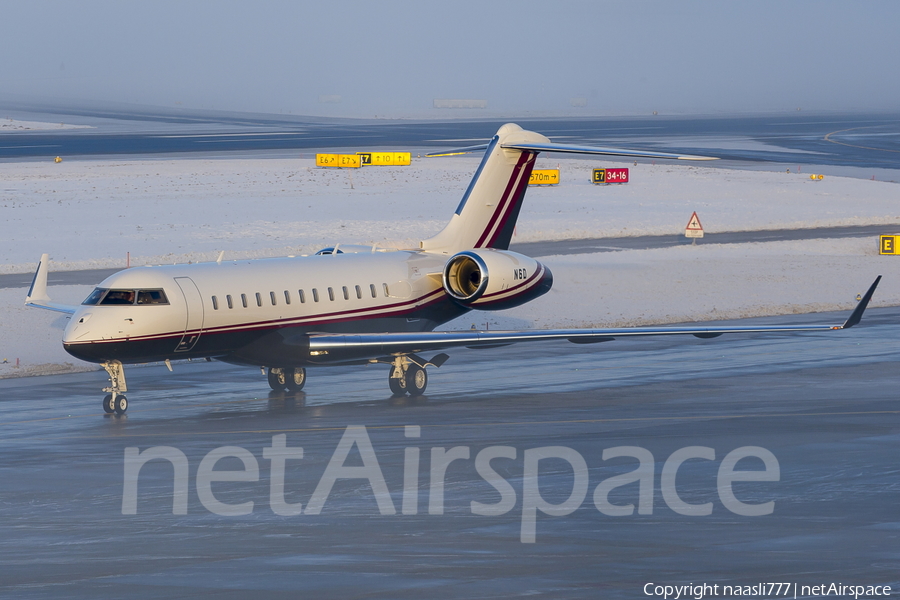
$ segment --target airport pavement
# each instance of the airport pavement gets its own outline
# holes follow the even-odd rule
[[[159,365],[128,370],[130,408],[126,417],[108,417],[99,410],[103,372],[0,381],[0,598],[140,598],[213,596],[217,598],[513,598],[645,598],[644,585],[765,583],[899,585],[896,447],[900,438],[897,374],[900,370],[900,308],[869,309],[861,325],[846,331],[799,335],[637,340],[586,346],[558,343],[454,353],[443,368],[432,370],[428,394],[418,400],[389,398],[386,366],[311,369],[306,391],[293,396],[267,392],[260,371],[214,363],[179,363],[172,374]],[[654,460],[652,513],[611,516],[594,507],[597,484],[633,470],[637,459],[603,459],[603,450],[624,446],[646,450]],[[734,482],[734,496],[749,505],[775,501],[771,515],[743,516],[729,509],[717,475],[727,454],[747,446],[765,449],[778,460],[778,480]],[[186,514],[173,514],[175,468],[160,458],[143,466],[137,478],[135,514],[123,514],[126,453],[164,447],[183,453],[187,466]],[[534,482],[526,477],[526,462],[548,446],[584,458],[586,471],[552,456],[536,462],[541,501],[563,506],[583,477],[589,483],[569,513],[552,516],[535,509],[535,543],[521,542]],[[369,479],[337,479],[318,515],[308,509],[336,454],[340,465],[371,469],[374,455],[396,514],[383,514]],[[214,500],[232,504],[254,502],[247,515],[222,516],[204,493],[211,453],[225,446],[245,457],[222,458],[215,470],[238,470],[258,464],[257,481],[219,481],[209,484]],[[475,467],[477,454],[497,445],[516,455],[489,463],[515,499],[503,514],[473,515],[471,501],[497,506],[505,497]],[[275,437],[284,433],[287,448],[303,447],[303,458],[286,460],[284,501],[303,504],[304,514],[274,514],[281,488],[273,489]],[[709,516],[681,514],[662,473],[677,452],[694,447],[710,449],[715,458],[686,460],[677,471],[674,488],[682,502],[712,506]],[[741,322],[842,322],[844,313],[745,320]],[[613,490],[610,503],[640,506],[637,482]],[[343,464],[338,449],[346,435],[357,440]],[[443,450],[460,457],[439,474]],[[748,458],[737,470],[763,469],[763,460]],[[438,510],[436,481],[443,481],[443,515]],[[418,449],[419,468],[410,466]]]
[[[5,102],[4,109],[26,113],[29,120],[47,120],[92,125],[91,129],[51,130],[4,134],[0,160],[25,160],[98,156],[214,154],[220,153],[279,152],[295,156],[301,151],[314,152],[325,149],[400,148],[417,151],[459,147],[460,141],[488,140],[504,122],[513,121],[558,141],[613,147],[622,146],[690,154],[710,154],[729,161],[794,165],[807,164],[892,169],[900,167],[896,114],[872,113],[825,114],[803,113],[726,116],[658,116],[606,117],[431,119],[326,119],[298,116],[157,108],[153,109],[110,110],[66,107],[38,107]]]

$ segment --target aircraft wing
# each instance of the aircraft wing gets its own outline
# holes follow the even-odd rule
[[[858,324],[881,278],[879,275],[844,323],[837,325],[813,324],[762,326],[715,327],[695,326],[615,328],[603,329],[573,329],[506,331],[476,331],[424,332],[366,334],[341,334],[319,333],[308,334],[310,356],[322,356],[324,361],[366,356],[376,357],[397,354],[415,353],[456,347],[485,348],[507,345],[520,342],[564,339],[574,343],[597,343],[622,338],[657,335],[693,335],[699,338],[712,338],[728,333],[786,333],[843,330]]]

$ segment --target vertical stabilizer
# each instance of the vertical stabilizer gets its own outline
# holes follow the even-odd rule
[[[501,127],[488,145],[483,159],[449,224],[437,235],[421,242],[421,248],[427,251],[451,254],[464,249],[487,248],[508,249],[537,153],[533,151],[501,147],[510,144],[538,144],[551,142],[545,136],[525,130],[514,124],[506,124]]]

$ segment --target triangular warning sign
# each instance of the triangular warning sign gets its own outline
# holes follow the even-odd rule
[[[696,211],[694,211],[687,226],[686,225],[686,230],[691,231],[703,231],[703,228],[700,222]]]

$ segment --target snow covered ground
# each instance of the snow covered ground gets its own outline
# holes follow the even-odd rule
[[[124,265],[126,251],[131,253],[132,265],[213,260],[221,249],[232,258],[306,253],[337,242],[409,247],[438,231],[448,221],[477,165],[478,157],[415,159],[411,167],[372,167],[354,171],[317,169],[311,156],[295,159],[208,159],[39,162],[0,164],[0,209],[4,215],[0,245],[3,272],[32,272],[42,251],[51,253],[51,270]],[[462,328],[489,323],[491,328],[615,326],[849,309],[878,273],[885,275],[872,306],[900,305],[900,258],[878,256],[876,238],[730,245],[703,244],[663,249],[544,258],[556,278],[551,293],[525,306],[500,313],[472,313],[445,328]],[[692,165],[638,165],[592,160],[562,160],[562,185],[530,189],[518,223],[516,241],[606,236],[681,233],[694,209],[708,232],[900,222],[900,185],[891,183],[835,177],[813,182],[808,175],[728,170]],[[25,289],[0,290],[0,377],[95,368],[66,355],[59,342],[66,316],[22,307]],[[633,183],[621,186],[593,186],[589,181],[591,167],[628,165]],[[55,301],[78,304],[93,286],[56,286],[49,289]],[[537,167],[555,167],[557,162],[543,159]]]
[[[75,129],[93,128],[92,126],[86,125],[77,125],[61,123],[51,123],[31,121],[23,121],[10,118],[0,119],[0,132],[23,131],[48,130]]]
[[[42,252],[49,252],[57,269],[123,266],[130,251],[132,265],[211,260],[223,249],[228,257],[256,257],[306,253],[338,242],[410,247],[441,229],[454,211],[479,162],[476,156],[414,159],[413,166],[334,170],[316,168],[311,154],[301,159],[266,159],[92,160],[0,164],[0,208],[4,215],[0,245],[0,272],[31,272]],[[605,236],[681,233],[694,209],[708,232],[900,222],[900,187],[894,183],[837,177],[812,182],[807,174],[741,171],[690,165],[636,165],[593,160],[562,160],[560,186],[530,188],[518,224],[515,242]],[[590,170],[596,166],[630,166],[632,184],[597,186],[590,184]],[[539,158],[538,167],[555,167],[558,162]]]

